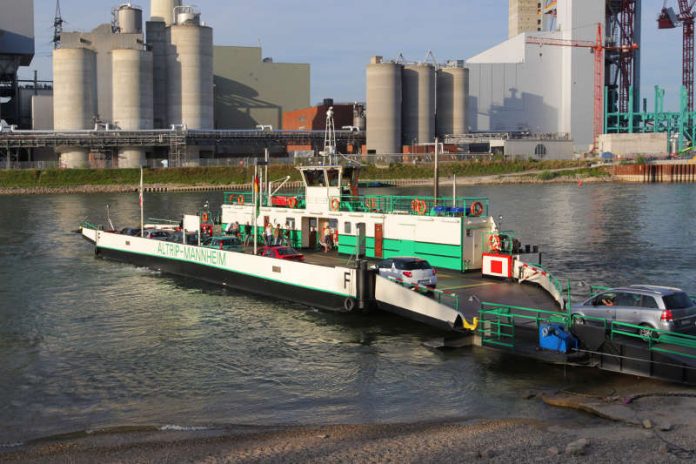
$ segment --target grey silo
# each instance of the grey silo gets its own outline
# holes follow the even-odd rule
[[[166,26],[172,25],[174,21],[174,8],[182,5],[180,0],[151,0],[151,21],[158,22],[164,22]]]
[[[469,70],[462,67],[446,67],[438,70],[437,75],[437,101],[436,130],[439,137],[443,137],[447,134],[461,134],[468,133],[468,126],[467,113],[469,86]]]
[[[210,129],[214,127],[213,61],[213,33],[210,27],[200,25],[198,19],[181,24],[172,25],[169,29],[169,47],[167,56],[168,96],[167,94],[169,124],[184,124],[191,129]]]
[[[153,71],[152,53],[148,51],[131,49],[117,49],[112,51],[112,66],[113,118],[115,123],[123,130],[147,130],[153,128]],[[145,160],[145,149],[141,147],[127,147],[119,150],[119,167],[137,167],[143,165]]]
[[[54,82],[53,93],[54,129],[58,131],[66,131],[92,129],[97,112],[97,89],[96,52],[85,48],[65,48],[54,50],[53,57]],[[88,150],[80,148],[59,149],[62,167],[83,167],[87,165]]]
[[[167,99],[168,93],[167,56],[168,50],[168,33],[164,22],[148,22],[146,25],[146,41],[153,57],[153,78],[154,86],[153,95],[154,117],[154,128],[159,129],[167,129],[169,124]]]
[[[432,143],[435,136],[435,71],[433,66],[428,64],[417,64],[413,65],[405,65],[402,74],[402,90],[403,94],[402,111],[402,144],[407,145],[414,143]]]
[[[366,124],[367,134],[366,144],[369,151],[373,150],[379,154],[392,154],[401,152],[402,82],[402,65],[394,63],[384,63],[379,59],[373,58],[372,63],[368,64],[366,72],[366,81],[367,85],[366,94],[367,118]]]
[[[117,12],[119,32],[124,33],[142,33],[142,10],[139,8],[128,4],[124,4],[119,7]]]

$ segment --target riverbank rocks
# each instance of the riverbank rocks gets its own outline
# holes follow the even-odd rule
[[[643,427],[646,429],[652,429],[653,427],[652,421],[649,419],[644,419],[642,422]]]
[[[567,445],[565,449],[565,454],[573,456],[580,456],[585,454],[590,444],[590,440],[583,438],[572,442]]]

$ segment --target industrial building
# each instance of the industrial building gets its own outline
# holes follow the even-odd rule
[[[0,0],[0,120],[4,120],[9,124],[19,124],[21,118],[20,87],[17,73],[20,66],[29,66],[33,58],[35,50],[34,27],[33,2],[29,1]]]
[[[271,126],[276,129],[291,129],[283,124],[283,113],[308,107],[310,103],[310,65],[305,63],[279,63],[268,57],[263,57],[261,47],[215,46],[213,50],[213,66],[215,90],[215,124],[217,129],[254,129],[257,125]]]
[[[99,129],[129,131],[169,130],[200,131],[219,129],[256,129],[259,125],[281,129],[283,112],[309,106],[310,69],[308,64],[276,63],[262,56],[260,47],[213,46],[213,30],[203,22],[201,13],[194,7],[182,5],[180,0],[151,0],[151,21],[144,22],[143,10],[129,2],[113,7],[111,24],[101,24],[89,32],[67,32],[62,30],[63,21],[58,10],[56,16],[55,49],[53,55],[54,83],[29,82],[24,90],[17,85],[16,68],[21,64],[29,64],[33,51],[33,2],[7,2],[0,20],[12,23],[5,30],[22,29],[31,42],[19,40],[20,35],[2,34],[0,44],[7,45],[8,54],[2,54],[3,88],[11,89],[20,96],[1,108],[11,117],[9,123],[38,130],[69,132]],[[102,151],[80,143],[56,147],[62,167],[106,165],[133,167],[143,165],[148,157],[169,158],[170,165],[196,164],[199,159],[224,154],[259,151],[270,144],[284,148],[282,143],[265,138],[242,136],[239,143],[231,144],[232,134],[227,133],[220,138],[227,143],[143,146],[119,146],[116,153],[112,148]],[[35,145],[30,157],[33,161],[53,159],[52,149],[34,141]],[[297,137],[287,135],[291,139],[310,140],[313,136]],[[199,136],[182,140],[203,140]]]

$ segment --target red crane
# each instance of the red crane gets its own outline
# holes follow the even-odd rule
[[[564,46],[590,49],[594,54],[594,108],[593,131],[593,152],[597,149],[599,135],[603,133],[604,113],[604,50],[620,51],[635,50],[638,48],[637,44],[632,44],[627,46],[611,47],[604,46],[604,37],[602,24],[598,22],[595,42],[579,40],[572,40],[537,37],[527,37],[526,42],[528,44],[559,46]]]
[[[689,111],[694,111],[694,24],[695,20],[694,7],[696,0],[678,0],[679,8],[678,16],[671,7],[667,8],[667,0],[665,0],[658,21],[658,29],[670,29],[675,28],[680,24],[683,28],[682,84],[685,88],[687,92],[687,105]]]

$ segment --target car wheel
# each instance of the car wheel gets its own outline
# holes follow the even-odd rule
[[[639,335],[645,342],[651,341],[655,341],[659,338],[659,334],[655,332],[653,327],[647,324],[641,324],[642,328],[637,331]]]

